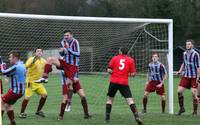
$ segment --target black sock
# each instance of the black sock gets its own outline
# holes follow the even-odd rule
[[[135,104],[131,104],[130,107],[131,110],[135,117],[138,117],[138,112]]]
[[[112,109],[112,105],[110,104],[106,104],[106,119],[110,119],[110,114]]]

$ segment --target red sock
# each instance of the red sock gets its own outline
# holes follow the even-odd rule
[[[46,98],[41,97],[39,103],[37,110],[38,113],[42,108],[44,105],[46,101]]]
[[[52,65],[50,64],[46,64],[44,68],[44,71],[43,78],[48,78],[49,71],[50,73],[52,70]]]
[[[183,104],[184,100],[184,98],[181,94],[181,96],[178,96],[179,104],[180,108],[184,108],[184,102]]]
[[[14,115],[14,111],[12,110],[8,111],[7,110],[7,114],[10,121],[11,125],[14,125],[15,124]]]
[[[162,100],[161,104],[162,102],[161,106],[162,104],[162,113],[166,112],[165,111],[165,107],[166,101],[164,100]]]
[[[147,104],[148,100],[147,97],[144,97],[143,100],[143,107],[145,111],[146,109]]]
[[[62,118],[64,115],[64,114],[65,110],[64,112],[66,105],[66,103],[61,103],[60,114],[59,114]]]
[[[81,100],[81,102],[84,112],[85,115],[89,115],[88,108],[87,101],[85,97],[84,96]]]
[[[28,103],[28,100],[24,99],[21,106],[21,112],[19,113],[24,113]]]
[[[198,107],[198,99],[194,98],[193,101],[193,109],[196,114]]]

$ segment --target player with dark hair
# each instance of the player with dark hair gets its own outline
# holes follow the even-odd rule
[[[152,61],[153,62],[149,63],[148,68],[147,78],[146,87],[143,99],[143,108],[142,113],[146,113],[147,111],[147,107],[146,109],[147,105],[148,97],[151,92],[155,92],[155,90],[157,94],[161,96],[161,101],[162,113],[166,112],[165,111],[165,105],[166,101],[165,94],[165,89],[164,85],[165,81],[167,78],[167,72],[164,65],[160,62],[158,60],[159,58],[157,53],[156,53],[152,55]]]
[[[186,43],[186,50],[183,54],[183,62],[181,66],[179,71],[176,73],[177,75],[181,73],[182,73],[182,78],[179,84],[177,92],[178,92],[178,96],[179,106],[180,108],[177,114],[178,115],[180,115],[185,112],[184,103],[184,98],[183,93],[185,89],[191,89],[193,98],[193,111],[192,115],[195,116],[197,115],[198,103],[197,91],[198,83],[200,84],[200,82],[198,81],[200,78],[200,60],[198,52],[197,52],[193,49],[194,45],[194,41],[192,40],[187,40]]]
[[[35,114],[42,117],[46,117],[45,116],[42,110],[42,109],[46,101],[47,96],[47,92],[45,88],[42,84],[35,83],[36,80],[40,78],[43,72],[45,64],[46,64],[46,61],[43,57],[42,59],[43,50],[40,48],[36,48],[34,52],[34,56],[29,58],[26,62],[25,64],[27,71],[26,77],[27,75],[26,83],[25,96],[21,106],[21,109],[19,117],[21,118],[25,118],[27,117],[27,113],[26,115],[25,110],[29,101],[31,96],[32,96],[33,92],[34,92],[41,96],[37,110]]]
[[[11,51],[9,54],[9,60],[11,65],[13,65],[10,68],[6,69],[4,68],[5,64],[6,63],[2,63],[0,68],[2,73],[8,77],[10,77],[9,88],[8,92],[2,96],[2,99],[1,104],[2,106],[1,108],[2,112],[2,116],[4,113],[4,111],[7,111],[7,114],[10,121],[10,125],[16,125],[15,119],[14,116],[13,104],[15,104],[15,103],[18,99],[22,97],[25,91],[25,87],[26,73],[26,69],[22,61],[20,61],[20,53],[16,51]]]
[[[78,93],[81,99],[81,103],[84,111],[84,118],[87,119],[91,118],[91,115],[89,114],[87,100],[85,96],[84,90],[82,89],[78,75],[78,72],[76,73],[72,79],[72,83],[73,83],[71,87],[70,79],[69,77],[65,75],[65,71],[61,70],[61,80],[63,91],[63,100],[61,104],[60,112],[58,118],[58,120],[62,120],[64,115],[64,113],[66,106],[70,106],[71,104],[71,100],[73,93]],[[65,30],[64,33],[64,37],[62,41],[61,42],[60,56],[65,59],[66,62],[72,65],[79,67],[79,59],[80,53],[79,42],[71,35],[73,35],[70,30]],[[73,51],[73,53],[68,50],[70,47]],[[66,51],[67,50],[69,51]]]
[[[129,105],[132,112],[138,125],[143,125],[143,123],[141,119],[139,117],[137,109],[134,100],[133,102],[131,91],[128,84],[128,75],[135,76],[136,71],[135,69],[135,65],[134,61],[131,57],[127,56],[128,52],[128,48],[124,47],[121,47],[119,50],[119,55],[115,56],[110,60],[108,69],[108,73],[110,73],[111,74],[109,87],[108,90],[107,96],[108,96],[106,104],[106,114],[105,122],[108,123],[110,122],[110,117],[112,106],[114,99],[115,95],[117,92],[119,90],[121,94],[126,100],[128,105]]]

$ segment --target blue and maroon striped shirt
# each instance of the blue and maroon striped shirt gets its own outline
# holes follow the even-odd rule
[[[68,42],[69,46],[69,48],[67,48],[67,52],[64,56],[66,63],[73,65],[79,66],[79,62],[80,50],[78,39],[77,41],[76,39],[72,37],[69,41],[66,41],[64,38],[61,42],[61,46],[59,47],[64,47],[65,49],[66,45],[66,42]]]
[[[200,62],[199,53],[197,52],[193,49],[192,48],[191,52],[190,52],[186,50],[183,54],[183,77],[192,78],[196,78],[197,76],[197,68],[200,68]]]
[[[18,62],[9,68],[7,69],[1,69],[4,76],[5,75],[9,77],[10,77],[9,84],[9,89],[13,91],[13,93],[20,94],[24,94],[25,90],[26,73],[26,69],[22,61],[18,61]]]
[[[149,77],[148,79],[152,81],[153,80],[162,82],[163,79],[165,74],[167,74],[167,72],[165,68],[165,67],[161,62],[157,61],[158,62],[154,63],[153,62],[148,65],[148,69]]]

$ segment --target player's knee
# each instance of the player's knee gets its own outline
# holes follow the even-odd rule
[[[162,100],[166,100],[166,98],[163,94],[161,97]]]
[[[29,101],[30,99],[31,98],[27,96],[26,95],[24,99]]]
[[[47,63],[53,64],[52,63],[54,62],[55,58],[56,57],[50,57],[47,59]]]
[[[145,93],[144,96],[144,98],[148,98],[149,94],[147,93]]]
[[[48,95],[46,94],[42,94],[41,97],[43,98],[47,98]]]

